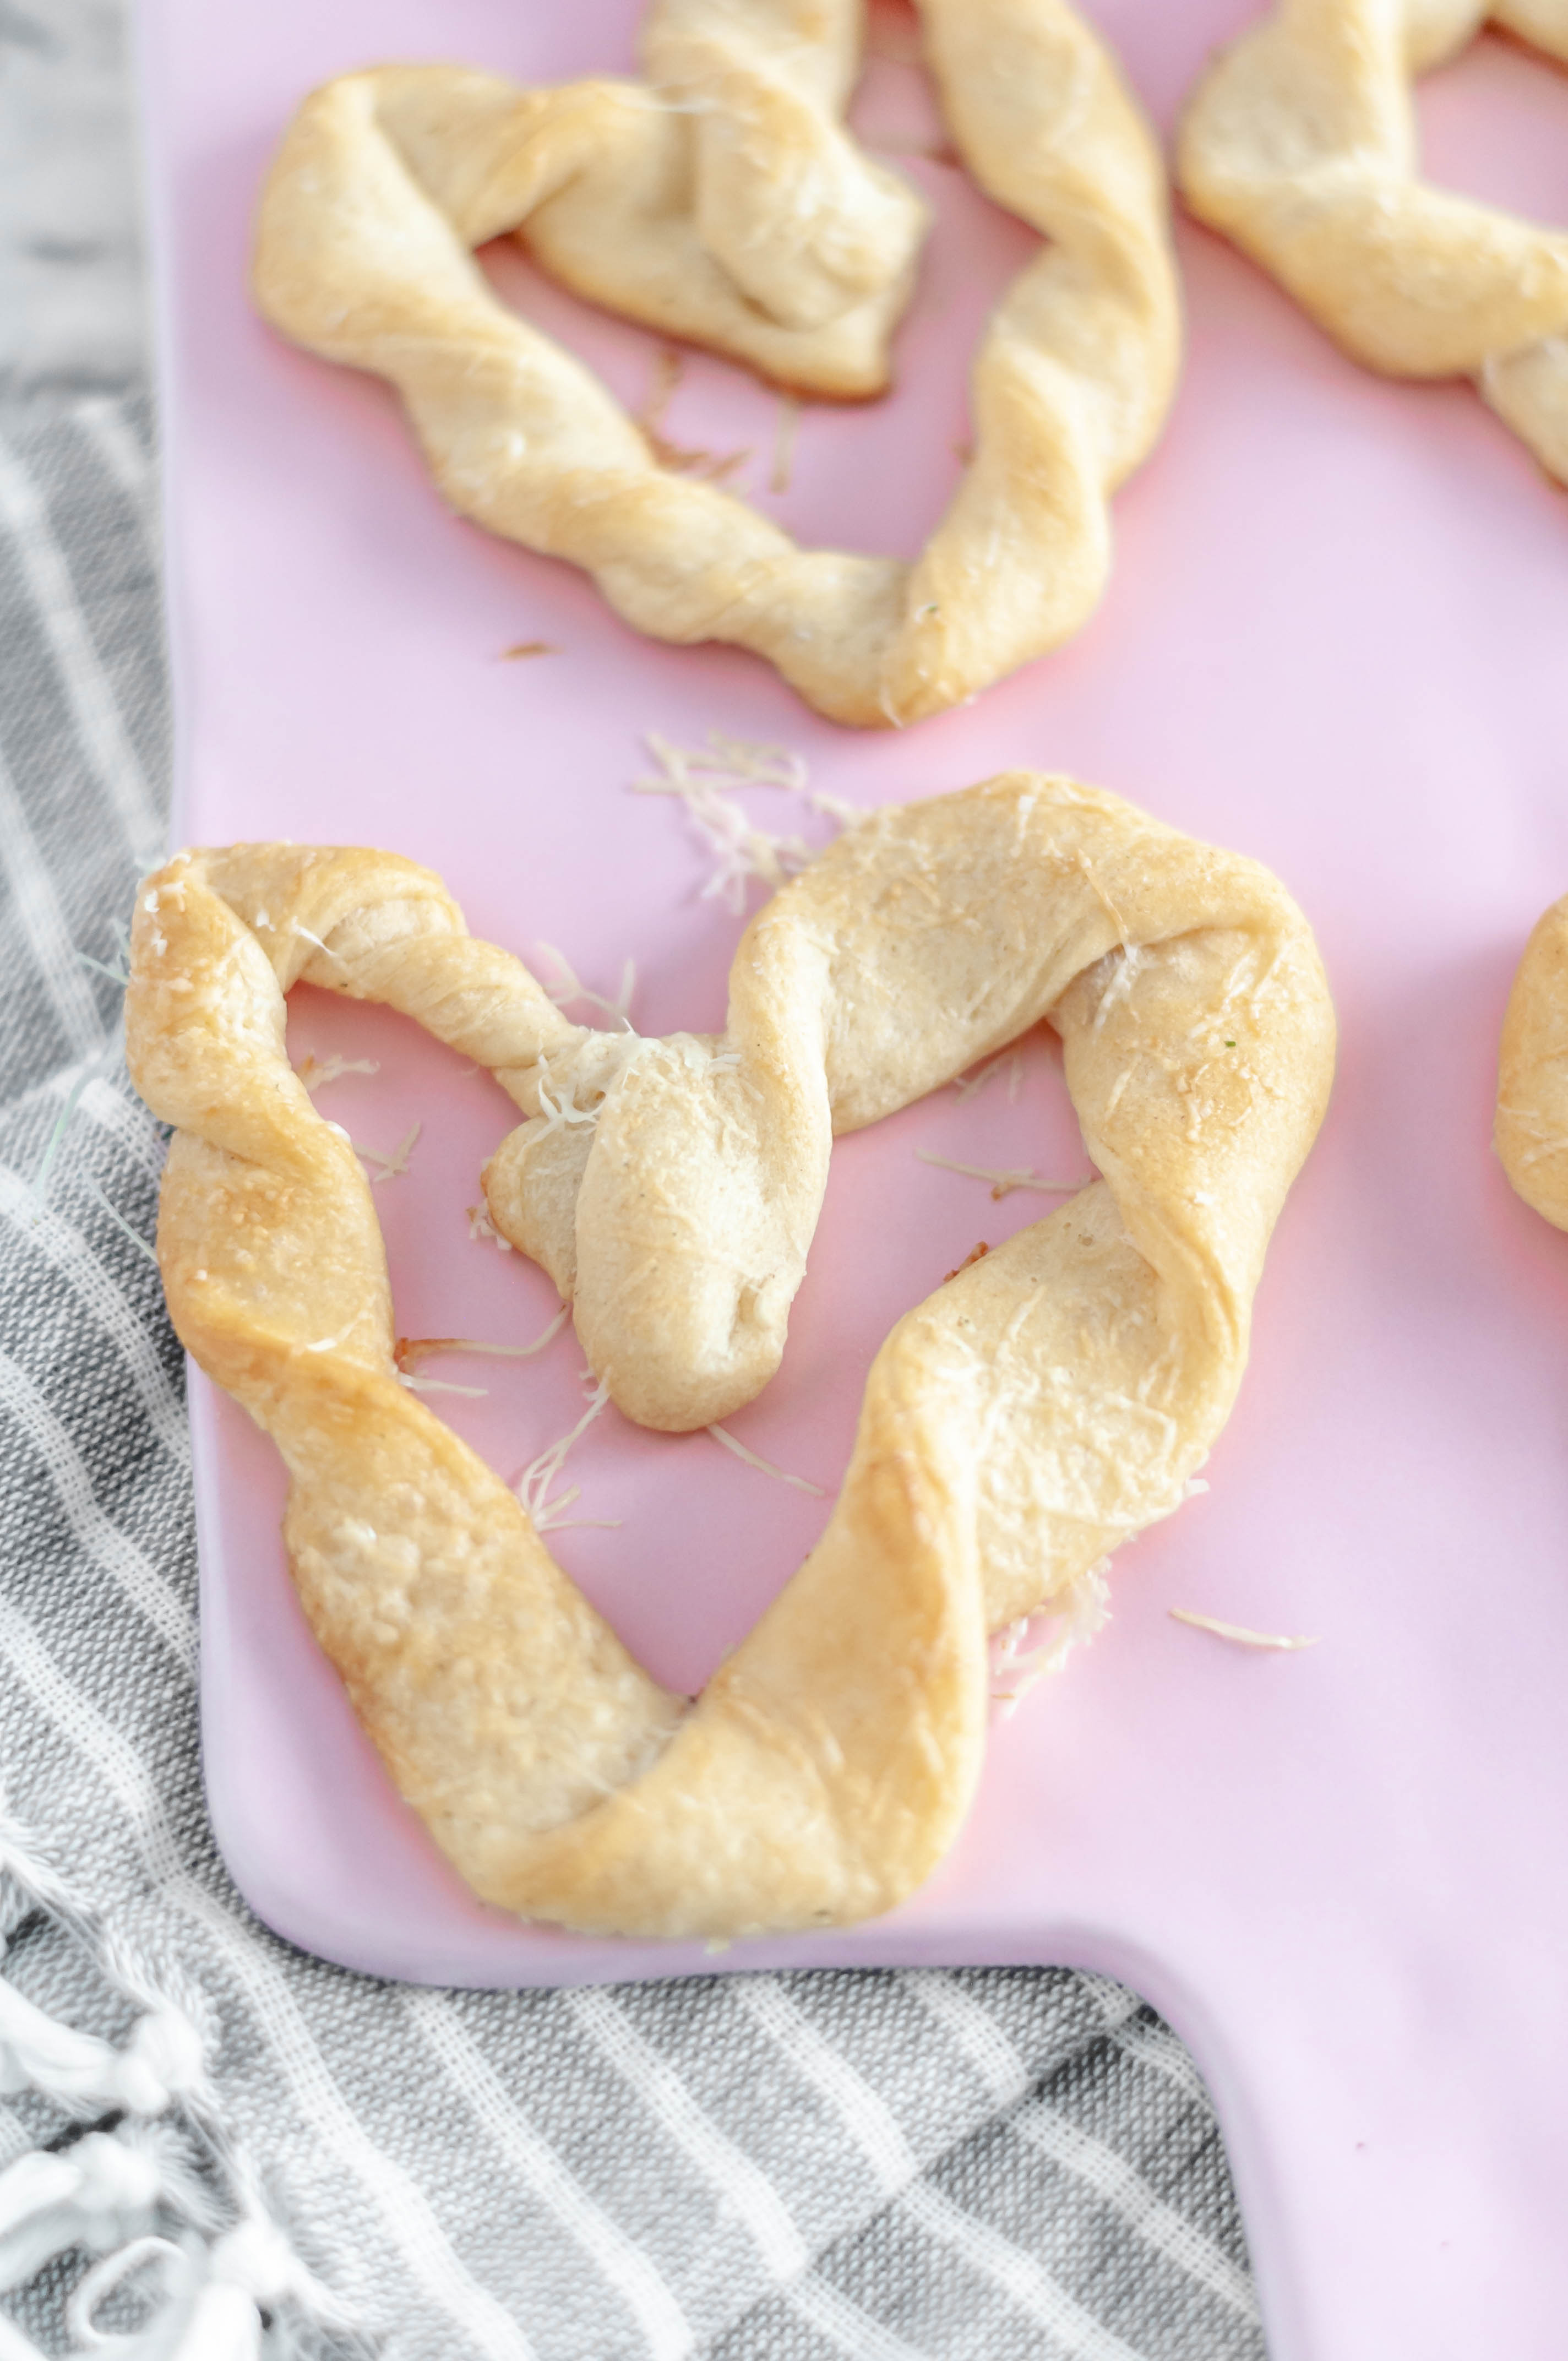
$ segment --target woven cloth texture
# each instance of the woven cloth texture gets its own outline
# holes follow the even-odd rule
[[[369,2354],[393,2361],[823,2361],[843,2354],[877,2361],[1255,2361],[1264,2352],[1234,2202],[1210,2103],[1179,2043],[1134,1995],[1102,1978],[1058,1970],[734,1975],[604,1991],[491,1993],[408,1989],[354,1976],[296,1952],[250,1916],[213,1847],[201,1788],[194,1672],[195,1550],[181,1368],[149,1249],[163,1138],[127,1086],[119,1048],[122,937],[137,876],[159,851],[167,757],[149,423],[136,397],[0,403],[0,940],[7,983],[0,1030],[1,1715],[5,1789],[0,1840],[0,2356],[74,2351],[65,2303],[96,2252],[102,2257],[75,2323],[126,2334],[128,2355]],[[144,2173],[140,2196],[104,2196],[123,2153]],[[83,2159],[71,2203],[38,2192],[72,2158]],[[126,2064],[137,2042],[163,2061],[146,2090]],[[60,2063],[60,2028],[92,2053],[79,2072]]]

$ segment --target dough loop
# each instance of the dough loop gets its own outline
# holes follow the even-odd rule
[[[1391,377],[1468,377],[1554,478],[1568,484],[1568,236],[1429,186],[1419,179],[1409,77],[1447,60],[1489,21],[1568,65],[1568,0],[1282,0],[1269,19],[1225,51],[1199,85],[1181,126],[1177,176],[1196,216],[1228,236],[1276,278],[1352,357]]]
[[[1310,929],[1270,875],[1067,779],[1020,772],[959,794],[871,813],[757,914],[736,953],[727,1034],[640,1042],[569,1025],[513,958],[470,937],[436,877],[389,854],[260,845],[180,855],[137,897],[127,1024],[133,1075],[151,1108],[173,1126],[158,1243],[173,1321],[191,1352],[274,1436],[291,1477],[285,1540],[305,1612],[399,1787],[474,1890],[508,1909],[598,1933],[718,1937],[850,1922],[887,1909],[922,1883],[954,1839],[971,1798],[984,1748],[988,1633],[1047,1604],[1065,1610],[1104,1554],[1178,1506],[1236,1394],[1267,1236],[1324,1110],[1333,1055],[1333,1016]],[[694,1704],[652,1684],[554,1562],[514,1496],[397,1378],[385,1259],[367,1185],[346,1139],[316,1114],[284,1050],[285,992],[298,979],[399,1008],[497,1076],[528,1118],[491,1165],[491,1207],[570,1293],[587,1355],[630,1414],[670,1428],[697,1424],[757,1392],[775,1365],[824,1188],[831,1135],[876,1121],[1046,1019],[1062,1038],[1067,1083],[1101,1180],[945,1283],[897,1324],[872,1363],[845,1486],[811,1555]]]
[[[1007,291],[985,330],[972,374],[974,456],[918,562],[804,550],[735,495],[658,466],[646,436],[586,368],[496,300],[468,249],[510,231],[573,291],[666,334],[705,345],[812,396],[866,397],[886,386],[888,337],[907,297],[927,209],[908,185],[858,148],[839,120],[857,65],[861,10],[850,0],[657,0],[643,27],[644,83],[594,80],[536,92],[457,67],[389,67],[340,78],[305,100],[274,162],[260,206],[253,281],[259,309],[281,333],[324,357],[377,372],[397,386],[439,487],[454,507],[496,533],[585,568],[627,622],[667,642],[729,641],[766,657],[817,709],[844,723],[900,725],[950,706],[1072,635],[1096,605],[1110,566],[1109,495],[1153,445],[1175,389],[1180,328],[1160,154],[1106,52],[1062,0],[918,0],[930,58],[954,138],[978,186],[1048,241]]]

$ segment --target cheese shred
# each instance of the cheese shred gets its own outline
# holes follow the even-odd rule
[[[1316,1636],[1292,1636],[1267,1634],[1215,1619],[1193,1610],[1173,1608],[1168,1609],[1171,1618],[1239,1645],[1266,1651],[1290,1652],[1304,1650],[1321,1643]]]
[[[1046,1180],[1026,1170],[982,1168],[954,1160],[917,1148],[915,1153],[919,1159],[932,1166],[990,1182],[992,1200],[1000,1201],[1015,1190],[1027,1189],[1047,1194],[1070,1195],[1090,1185],[1094,1176],[1091,1175],[1068,1182],[1058,1182]]]
[[[516,1345],[455,1337],[399,1338],[393,1353],[400,1370],[410,1370],[428,1357],[448,1354],[527,1358],[538,1354],[554,1339],[569,1316],[569,1306],[563,1302],[540,1335],[528,1345]]]
[[[818,1498],[825,1497],[824,1488],[803,1477],[784,1471],[751,1450],[721,1425],[715,1423],[707,1427],[707,1432],[744,1464],[775,1479]]]
[[[1023,1079],[1023,1061],[1017,1050],[1005,1049],[968,1074],[959,1076],[952,1084],[956,1094],[960,1100],[966,1100],[978,1093],[1000,1071],[1005,1069],[1008,1074],[1008,1103],[1015,1103],[1020,1093]]]
[[[31,1193],[40,1207],[45,1202],[50,1175],[59,1152],[83,1095],[92,1082],[100,1076],[114,1044],[106,1043],[104,1048],[88,1059],[71,1087],[52,1126],[31,1185]]]
[[[90,1193],[131,1244],[156,1267],[159,1268],[157,1252],[149,1241],[129,1224],[93,1180],[86,1180],[84,1184]]]
[[[538,1455],[526,1468],[513,1488],[536,1533],[575,1526],[591,1525],[606,1528],[619,1526],[622,1520],[570,1519],[564,1514],[581,1496],[581,1487],[576,1487],[552,1499],[548,1496],[568,1454],[588,1425],[599,1415],[609,1399],[608,1384],[599,1382],[585,1411],[570,1432]]]
[[[511,1242],[502,1235],[495,1224],[486,1202],[465,1208],[469,1228],[469,1238],[475,1242],[490,1242],[502,1253],[513,1252]]]
[[[554,965],[558,973],[554,983],[543,986],[547,998],[558,1008],[583,1002],[596,1006],[615,1018],[627,1033],[635,1033],[630,1012],[636,982],[636,963],[629,957],[623,963],[620,991],[614,998],[608,998],[584,986],[564,954],[554,945],[541,941],[537,947]]]
[[[76,954],[78,961],[82,964],[123,989],[129,985],[130,979],[128,972],[111,966],[84,952],[79,950]]]
[[[381,1167],[371,1174],[372,1185],[379,1185],[408,1171],[410,1156],[420,1137],[422,1126],[416,1122],[390,1154],[368,1148],[351,1141],[355,1151],[365,1162]]]
[[[670,796],[683,802],[695,829],[715,859],[715,869],[702,890],[702,899],[718,898],[736,915],[743,909],[748,884],[753,879],[776,888],[809,865],[817,851],[798,835],[784,836],[752,826],[740,807],[726,799],[740,789],[767,786],[796,796],[813,811],[844,828],[865,818],[864,810],[845,799],[810,788],[805,760],[779,745],[742,741],[713,730],[704,749],[682,749],[652,730],[644,739],[659,771],[630,782],[633,793]]]
[[[313,1055],[309,1055],[293,1070],[308,1093],[312,1094],[346,1074],[372,1076],[379,1072],[379,1061],[373,1060],[347,1060],[335,1053],[320,1061]]]
[[[1102,1558],[1073,1579],[1062,1594],[1031,1615],[1023,1616],[993,1635],[991,1644],[991,1695],[1002,1719],[1010,1719],[1026,1694],[1040,1679],[1060,1671],[1074,1648],[1089,1642],[1110,1619],[1108,1561]],[[1040,1644],[1025,1654],[1019,1653],[1036,1627],[1040,1627]]]

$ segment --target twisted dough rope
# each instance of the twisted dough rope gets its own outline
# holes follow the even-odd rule
[[[1472,375],[1484,397],[1557,479],[1568,483],[1568,236],[1442,192],[1420,181],[1409,77],[1443,61],[1490,21],[1568,64],[1568,0],[1283,0],[1271,18],[1226,51],[1197,87],[1179,136],[1178,179],[1192,212],[1231,238],[1278,280],[1353,357],[1387,375],[1423,378]]]
[[[1281,887],[1255,863],[1198,845],[1100,791],[1028,773],[867,818],[757,915],[736,954],[727,1035],[614,1044],[565,1021],[515,960],[472,939],[434,876],[385,853],[261,846],[183,854],[148,882],[135,919],[127,1041],[137,1088],[175,1131],[164,1182],[158,1246],[174,1323],[195,1358],[275,1436],[292,1479],[284,1535],[305,1612],[400,1788],[475,1891],[509,1909],[596,1932],[717,1937],[854,1920],[886,1909],[922,1882],[957,1833],[979,1773],[987,1707],[986,1635],[1047,1601],[1065,1606],[1104,1553],[1176,1507],[1235,1396],[1266,1238],[1326,1103],[1333,1018],[1311,934]],[[318,1115],[284,1055],[284,992],[299,978],[400,1008],[495,1075],[524,1108],[583,1106],[591,1123],[532,1115],[491,1169],[491,1202],[576,1228],[576,1311],[593,1365],[634,1415],[688,1424],[756,1389],[773,1365],[824,1182],[830,1134],[875,1121],[1047,1017],[1063,1038],[1068,1084],[1102,1180],[946,1284],[897,1324],[871,1368],[851,1464],[822,1541],[695,1706],[650,1682],[553,1562],[512,1494],[397,1378],[384,1257],[367,1183],[345,1139]],[[587,1155],[557,1161],[551,1142],[582,1136]]]
[[[644,435],[587,368],[496,301],[467,249],[514,229],[543,266],[579,293],[814,393],[868,395],[886,383],[886,339],[906,293],[925,208],[851,145],[838,121],[858,50],[858,0],[661,0],[643,27],[647,84],[593,81],[527,93],[494,75],[441,67],[381,69],[331,82],[304,103],[274,164],[260,207],[253,284],[261,311],[280,332],[323,356],[378,372],[398,387],[438,485],[455,507],[495,532],[587,569],[626,621],[668,642],[728,641],[764,655],[817,710],[850,724],[902,724],[950,706],[1071,635],[1096,604],[1109,570],[1108,496],[1152,446],[1175,388],[1180,325],[1160,155],[1108,55],[1061,0],[918,0],[931,59],[953,136],[977,184],[1050,242],[1014,280],[990,321],[972,369],[974,456],[934,536],[916,563],[804,549],[731,493],[658,467]]]
[[[1495,1141],[1509,1180],[1523,1200],[1557,1227],[1568,1229],[1568,901],[1567,897],[1547,909],[1531,932],[1513,983],[1501,1032]]]

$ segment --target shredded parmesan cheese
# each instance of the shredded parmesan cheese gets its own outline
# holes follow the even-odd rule
[[[372,1185],[378,1185],[407,1172],[410,1157],[423,1126],[416,1122],[390,1154],[367,1148],[351,1140],[356,1154],[367,1163],[378,1165],[381,1169],[371,1174]]]
[[[486,1202],[465,1208],[468,1222],[470,1239],[477,1242],[487,1241],[494,1244],[500,1252],[507,1253],[513,1251],[511,1242],[501,1235],[495,1225]]]
[[[75,954],[79,961],[122,988],[127,986],[130,979],[128,973],[103,962],[84,952],[79,951]],[[160,949],[167,949],[167,944],[160,936],[159,941]]]
[[[1172,1618],[1195,1628],[1201,1629],[1234,1643],[1258,1649],[1287,1652],[1302,1650],[1320,1643],[1316,1636],[1290,1636],[1267,1634],[1217,1620],[1195,1611],[1172,1607],[1168,1611]]]
[[[816,1497],[825,1497],[824,1488],[801,1477],[785,1472],[751,1450],[720,1424],[708,1425],[707,1433],[746,1465],[768,1476]]]
[[[393,1356],[400,1370],[410,1370],[425,1359],[439,1355],[455,1354],[521,1358],[531,1357],[545,1348],[559,1334],[569,1315],[569,1306],[563,1302],[539,1336],[529,1345],[516,1345],[455,1337],[398,1338]]]
[[[71,1089],[52,1126],[31,1186],[32,1194],[39,1206],[45,1202],[49,1180],[59,1151],[84,1093],[92,1081],[98,1076],[115,1045],[108,1043],[88,1060]]]
[[[630,1029],[622,1035],[598,1034],[593,1038],[610,1046],[612,1055],[609,1062],[588,1085],[595,1094],[591,1105],[580,1105],[575,1096],[579,1077],[572,1075],[557,1097],[543,1076],[537,1085],[537,1095],[547,1132],[569,1124],[596,1125],[609,1094],[642,1052],[652,1045]]]
[[[1061,1670],[1073,1648],[1091,1640],[1109,1619],[1108,1560],[1102,1560],[1076,1578],[1060,1599],[1053,1599],[1034,1614],[1022,1617],[993,1636],[992,1646],[992,1696],[1000,1707],[1000,1719],[1008,1719],[1037,1680]],[[1044,1644],[1026,1655],[1018,1652],[1041,1618],[1045,1620]]]
[[[956,1078],[952,1088],[960,1100],[966,1100],[977,1093],[1004,1067],[1008,1072],[1008,1103],[1015,1103],[1021,1091],[1023,1077],[1023,1060],[1016,1049],[1005,1049],[971,1072]]]
[[[581,1497],[581,1487],[575,1487],[554,1499],[549,1499],[550,1488],[560,1473],[567,1454],[588,1425],[598,1416],[609,1398],[608,1385],[600,1381],[581,1418],[566,1435],[540,1454],[518,1479],[514,1492],[537,1533],[576,1526],[592,1525],[606,1528],[620,1526],[621,1520],[569,1519],[563,1513]]]
[[[340,965],[344,964],[339,955],[331,950],[327,944],[297,919],[291,921],[293,931],[298,937],[309,942],[327,957],[335,961]]]
[[[428,1378],[400,1370],[398,1374],[398,1381],[410,1389],[420,1393],[439,1392],[477,1399],[487,1397],[488,1389],[473,1387]]]
[[[562,1007],[583,1001],[598,1007],[615,1018],[627,1032],[633,1032],[630,1012],[636,982],[635,962],[630,958],[624,961],[620,991],[614,999],[606,998],[583,985],[563,953],[555,946],[541,941],[537,947],[555,966],[558,972],[556,983],[544,986],[546,996],[554,1005]]]
[[[1069,1195],[1091,1184],[1092,1175],[1069,1182],[1054,1182],[1041,1178],[1029,1170],[1015,1170],[981,1168],[947,1159],[917,1148],[915,1153],[919,1159],[930,1165],[992,1182],[991,1195],[998,1202],[1016,1189],[1031,1189],[1042,1193]]]
[[[158,1256],[152,1245],[127,1223],[95,1183],[88,1179],[84,1184],[116,1226],[132,1244],[158,1268]]]
[[[294,1071],[308,1093],[312,1094],[347,1073],[372,1076],[379,1071],[379,1061],[373,1060],[347,1060],[335,1053],[320,1061],[313,1055],[308,1055]]]
[[[658,775],[647,775],[630,782],[633,792],[670,796],[684,802],[693,826],[716,860],[716,868],[702,890],[702,898],[717,898],[737,915],[743,909],[747,884],[753,878],[775,888],[809,865],[816,852],[800,836],[782,836],[752,826],[741,809],[725,799],[740,789],[761,786],[781,789],[800,797],[809,808],[843,827],[864,818],[864,810],[844,799],[810,788],[804,759],[777,745],[751,743],[713,730],[704,749],[680,749],[653,730],[644,741],[659,767]]]

